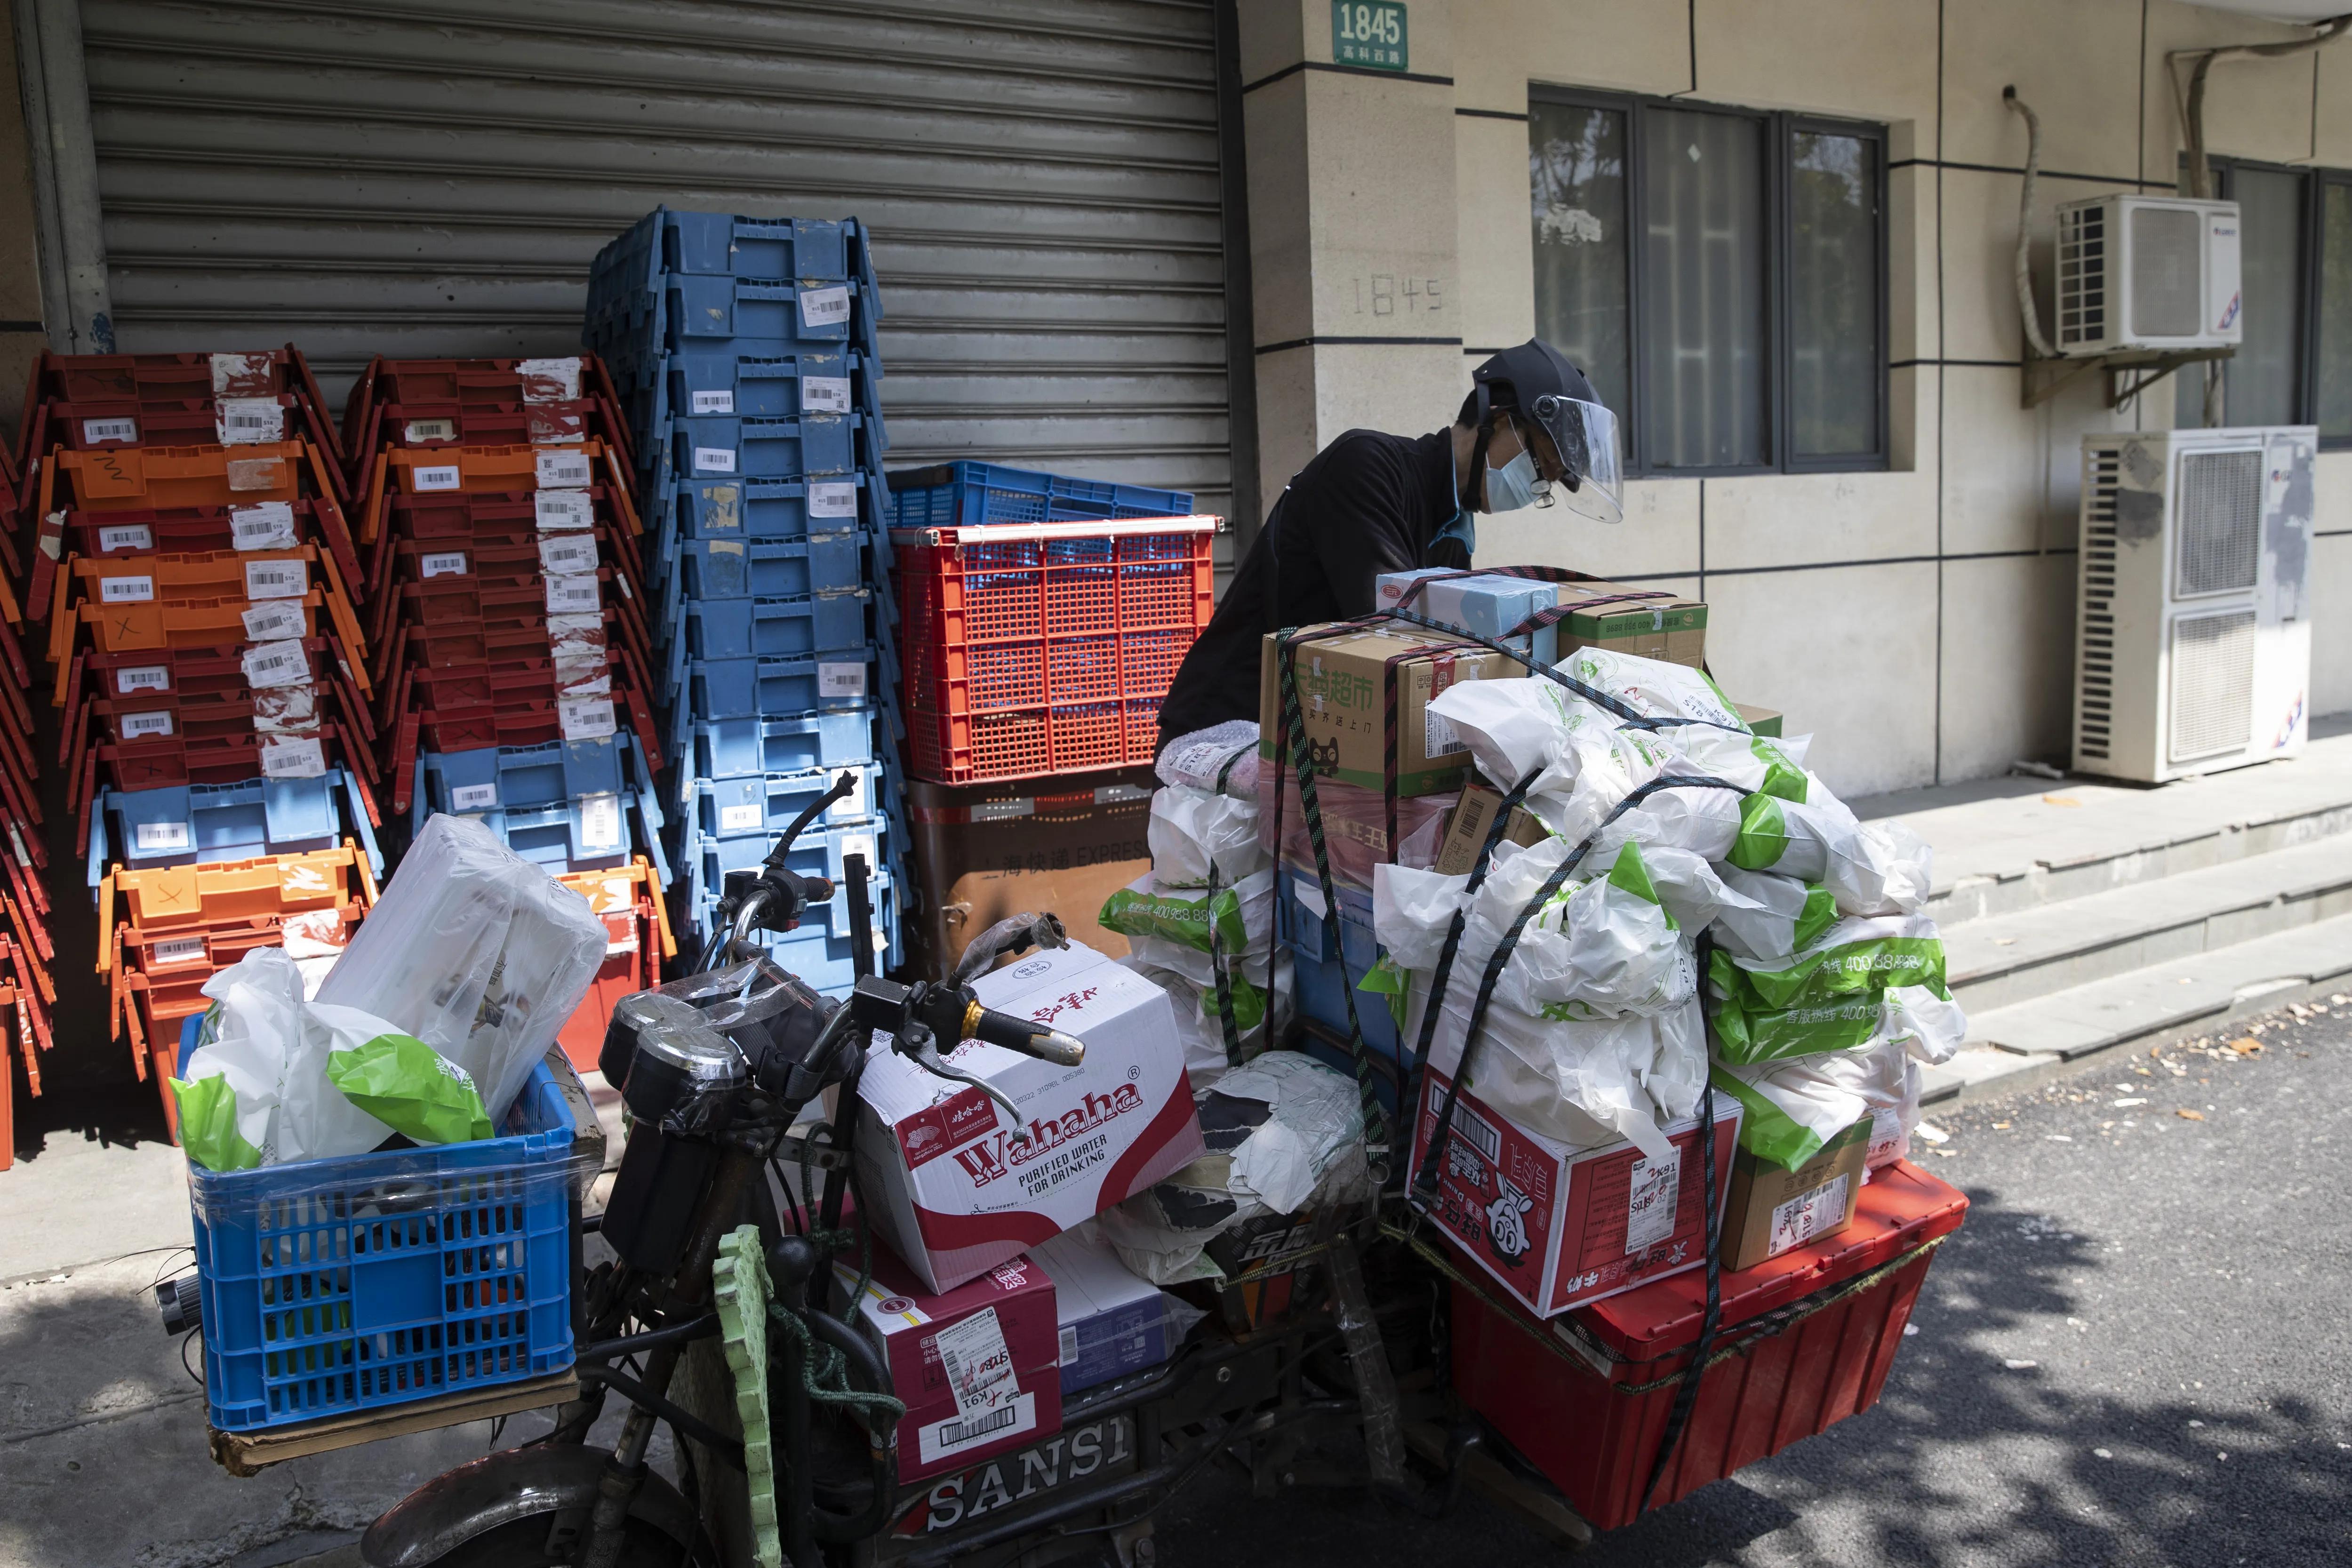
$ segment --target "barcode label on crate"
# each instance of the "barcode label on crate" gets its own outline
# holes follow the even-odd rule
[[[150,551],[153,548],[152,529],[146,525],[118,525],[99,530],[99,542],[101,553]]]
[[[304,637],[308,628],[303,608],[297,605],[280,602],[265,604],[245,610],[242,619],[248,640],[258,643]]]
[[[154,597],[153,577],[148,575],[106,577],[100,580],[100,601],[109,604],[125,604],[151,602]]]
[[[846,413],[850,411],[850,382],[845,377],[803,376],[801,381],[801,407],[805,412]]]
[[[592,740],[612,736],[617,731],[614,704],[609,698],[566,698],[559,700],[559,721],[562,739],[571,742]]]
[[[309,679],[310,665],[302,642],[291,637],[261,642],[245,650],[241,658],[242,671],[248,685],[257,689],[272,689]],[[254,613],[248,611],[248,627]]]
[[[206,940],[199,935],[155,940],[150,944],[151,962],[157,966],[172,966],[203,960],[206,955]]]
[[[765,824],[765,811],[761,805],[753,804],[721,806],[719,813],[720,830],[725,831],[736,831],[758,829]]]
[[[250,444],[280,440],[284,434],[284,408],[275,396],[246,398],[221,398],[215,403],[215,432],[222,445]]]
[[[818,666],[819,696],[827,699],[864,699],[867,689],[866,666],[863,663],[820,662]]]
[[[278,489],[289,487],[283,458],[266,458],[231,459],[226,463],[226,485],[233,493]]]
[[[600,585],[597,577],[590,575],[549,576],[545,580],[544,609],[551,615],[579,614],[598,609],[601,605]]]
[[[499,791],[495,783],[454,786],[451,792],[452,809],[458,812],[469,812],[492,808],[499,805]]]
[[[457,425],[453,419],[442,418],[406,420],[404,428],[404,439],[413,444],[454,441],[457,436]]]
[[[419,569],[422,578],[427,580],[445,574],[467,575],[467,557],[464,552],[446,552],[424,554],[419,557]]]
[[[313,738],[266,737],[261,746],[260,758],[264,776],[273,779],[304,779],[322,776],[327,769],[322,742]]]
[[[690,413],[697,416],[714,415],[732,415],[735,411],[735,395],[732,388],[696,389],[690,391]]]
[[[574,533],[541,538],[538,542],[542,572],[549,576],[594,573],[597,567],[598,552],[595,540],[589,534]]]
[[[171,672],[167,666],[125,668],[117,670],[116,680],[118,694],[127,695],[145,690],[167,691],[171,689]]]
[[[307,562],[297,559],[253,561],[245,563],[246,596],[251,600],[276,599],[303,595],[307,591]]]
[[[869,868],[877,867],[879,863],[876,853],[875,841],[870,836],[845,837],[842,841],[841,848],[845,860],[850,856],[862,856]]]
[[[292,504],[281,501],[258,503],[229,509],[235,547],[240,551],[292,548],[298,544]]]
[[[853,481],[810,482],[807,487],[807,511],[811,518],[856,518],[857,511],[857,485]]]
[[[697,475],[729,475],[736,472],[736,453],[734,449],[698,447],[694,447],[692,454],[693,470]]]
[[[851,312],[850,290],[844,284],[800,291],[799,299],[801,314],[804,325],[814,328],[838,325],[847,322]]]
[[[121,720],[121,732],[127,741],[152,736],[170,736],[173,731],[173,715],[168,710],[126,715]]]
[[[137,443],[138,428],[136,419],[129,417],[85,419],[82,423],[83,441],[92,446],[109,442]]]
[[[416,466],[411,469],[411,481],[415,491],[421,492],[453,491],[461,488],[460,468],[455,465],[438,466]]]
[[[1679,1163],[1682,1151],[1675,1147],[1661,1160],[1640,1155],[1633,1160],[1630,1179],[1625,1253],[1640,1253],[1670,1238],[1674,1232],[1679,1195]]]
[[[618,795],[598,794],[581,797],[579,801],[582,847],[590,851],[618,849],[622,843],[622,811]]]
[[[209,359],[215,397],[238,397],[268,395],[274,393],[274,355],[268,352],[249,353],[214,353]]]
[[[133,827],[133,844],[138,850],[151,852],[183,850],[188,848],[191,843],[191,831],[188,824],[183,821],[138,822]]]
[[[583,361],[577,356],[558,358],[540,358],[520,360],[517,365],[517,374],[521,384],[522,395],[527,402],[554,402],[577,400],[581,393]]]
[[[585,489],[548,489],[537,491],[534,496],[535,523],[541,531],[566,531],[588,529],[593,525],[593,500]]]
[[[535,475],[537,486],[541,489],[583,489],[592,483],[593,477],[592,465],[586,454],[574,450],[539,453],[535,458]]]
[[[311,735],[320,732],[320,718],[317,709],[317,689],[306,680],[257,692],[254,700],[254,730],[260,734]]]

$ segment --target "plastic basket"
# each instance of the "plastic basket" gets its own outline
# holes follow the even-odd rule
[[[1193,494],[965,461],[895,472],[887,476],[893,528],[950,527],[1015,522],[1068,521],[1183,516],[1193,511]]]
[[[855,984],[856,974],[846,887],[837,888],[833,901],[806,910],[799,927],[791,932],[757,931],[750,939],[762,947],[775,963],[818,991],[837,998],[845,995]],[[887,869],[876,869],[869,881],[876,970],[884,973],[896,967],[900,929],[898,885]],[[697,936],[708,931],[716,913],[719,897],[714,893],[690,906]]]
[[[648,444],[647,467],[656,455],[667,454],[670,471],[653,475],[654,489],[674,480],[699,481],[730,477],[785,479],[847,473],[860,467],[861,415],[854,411],[839,414],[806,414],[772,419],[727,416],[674,416],[655,435],[667,437],[658,449]]]
[[[779,718],[739,717],[695,722],[679,748],[680,759],[690,759],[691,772],[681,769],[681,800],[698,778],[707,780],[789,773],[873,764],[875,710],[866,704],[842,710]]]
[[[572,1364],[570,1226],[575,1180],[572,1113],[545,1063],[535,1067],[507,1120],[508,1136],[473,1142],[218,1173],[192,1167],[189,1181],[205,1330],[205,1393],[211,1424],[220,1430],[251,1430],[385,1406],[548,1374]]]

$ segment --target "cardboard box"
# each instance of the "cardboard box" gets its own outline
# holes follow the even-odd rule
[[[1472,761],[1469,751],[1444,722],[1430,723],[1427,704],[1457,680],[1526,678],[1526,668],[1508,657],[1416,627],[1399,626],[1343,634],[1297,644],[1295,650],[1299,697],[1311,760],[1317,773],[1369,790],[1383,791],[1387,745],[1388,682],[1394,672],[1397,793],[1403,797],[1445,793],[1459,787]],[[1276,635],[1269,633],[1262,644],[1260,756],[1271,760],[1282,722]]]
[[[1000,919],[1021,911],[1052,911],[1060,917],[1072,938],[1118,959],[1127,955],[1127,939],[1097,924],[1103,900],[1149,869],[1149,799],[1158,781],[1149,767],[1087,775],[957,786],[908,779],[906,800],[917,896],[908,922],[910,960],[917,973],[934,981],[945,978],[969,942]]]
[[[1440,847],[1433,868],[1444,876],[1468,875],[1491,827],[1495,812],[1501,805],[1504,794],[1483,784],[1465,784]],[[1521,805],[1514,808],[1502,842],[1525,847],[1540,843],[1548,833],[1541,822]]]
[[[971,1040],[947,1053],[952,1065],[997,1087],[1021,1111],[1018,1129],[982,1091],[938,1078],[877,1043],[858,1082],[863,1117],[856,1149],[865,1201],[874,1224],[928,1289],[947,1290],[1149,1186],[1204,1152],[1171,998],[1162,989],[1089,947],[1076,946],[1033,955],[978,979],[973,990],[987,1007],[1049,1023],[1087,1045],[1083,1066],[1065,1068]]]
[[[1779,710],[1759,706],[1735,702],[1734,707],[1741,720],[1758,735],[1780,739],[1783,732],[1783,714]]]
[[[1466,1091],[1460,1097],[1430,1218],[1513,1298],[1543,1319],[1704,1263],[1705,1215],[1699,1126],[1695,1117],[1664,1129],[1676,1154],[1672,1162],[1653,1162],[1622,1140],[1580,1150],[1520,1128]],[[1417,1174],[1432,1142],[1450,1079],[1433,1068],[1425,1072],[1413,1140],[1413,1171]],[[1731,1175],[1741,1108],[1731,1095],[1717,1095],[1715,1131],[1719,1213]]]
[[[1571,607],[1571,613],[1558,623],[1558,654],[1562,659],[1578,647],[1592,646],[1696,668],[1704,668],[1707,605],[1674,593],[1598,581],[1558,584],[1559,604]]]
[[[1018,1257],[945,1292],[925,1292],[899,1259],[877,1250],[873,1278],[857,1304],[856,1324],[875,1345],[890,1371],[893,1392],[908,1408],[898,1429],[899,1478],[915,1482],[1030,1444],[1061,1427],[1061,1396],[1055,1281],[1031,1259]],[[849,1262],[835,1262],[836,1294],[845,1298],[856,1288],[858,1269]]]
[[[1402,607],[1485,638],[1516,647],[1541,665],[1556,663],[1559,647],[1557,626],[1546,626],[1514,637],[1509,635],[1540,611],[1555,607],[1559,596],[1557,585],[1548,581],[1488,574],[1453,574],[1423,569],[1407,573],[1385,574],[1375,580],[1376,605],[1382,609]],[[1429,581],[1414,594],[1412,585],[1425,578]]]
[[[1865,1116],[1829,1142],[1794,1173],[1742,1150],[1736,1155],[1721,1233],[1722,1266],[1727,1269],[1747,1269],[1799,1246],[1834,1236],[1851,1224],[1864,1179],[1865,1162],[1874,1127],[1874,1119]]]
[[[1029,1257],[1052,1277],[1056,1293],[1061,1392],[1068,1395],[1163,1363],[1175,1352],[1178,1337],[1162,1291],[1129,1270],[1091,1225],[1083,1225],[1034,1247]]]

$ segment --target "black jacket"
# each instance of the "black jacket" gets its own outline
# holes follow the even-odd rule
[[[1373,609],[1375,578],[1384,573],[1429,566],[1467,569],[1470,556],[1458,540],[1435,538],[1456,515],[1450,429],[1412,439],[1357,428],[1335,439],[1292,480],[1234,577],[1212,620],[1187,656],[1161,708],[1160,742],[1231,719],[1257,720],[1261,641],[1267,631],[1363,616]]]

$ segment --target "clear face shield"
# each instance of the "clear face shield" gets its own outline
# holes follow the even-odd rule
[[[1533,435],[1532,452],[1539,476],[1536,503],[1542,507],[1562,502],[1570,509],[1593,520],[1612,523],[1622,521],[1622,459],[1617,417],[1602,405],[1549,395],[1537,400],[1534,409],[1515,411],[1523,429]]]

